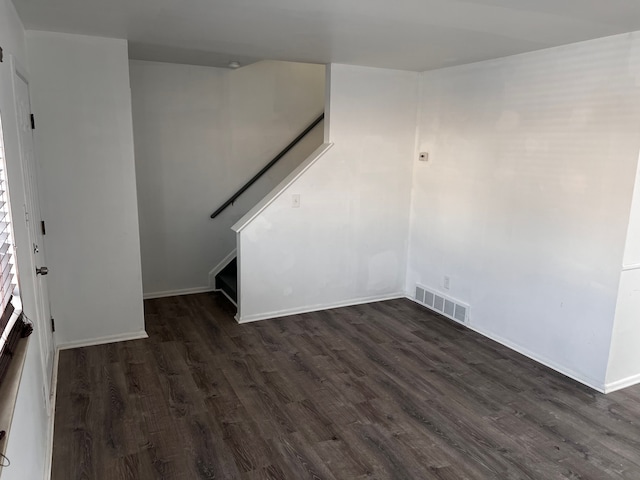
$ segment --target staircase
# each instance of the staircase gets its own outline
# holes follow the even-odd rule
[[[277,155],[232,196],[210,215],[213,220],[228,207],[234,204],[236,200],[281,159],[318,125],[324,120],[324,113],[322,113]],[[223,292],[227,298],[237,306],[238,302],[237,260],[237,258],[233,258],[220,272],[215,275],[215,290]]]
[[[221,291],[235,304],[237,304],[237,260],[235,257],[231,262],[224,267],[215,277],[215,289]]]

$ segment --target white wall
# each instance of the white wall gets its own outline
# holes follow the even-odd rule
[[[284,314],[400,295],[404,292],[410,194],[418,92],[418,77],[416,73],[338,65],[330,65],[329,141],[335,144],[249,223],[239,221],[240,300],[239,321],[248,321]],[[291,194],[300,194],[301,208],[291,208]]]
[[[635,178],[635,184],[626,241],[618,294],[606,380],[606,391],[613,391],[640,382],[640,320],[640,256],[640,161]],[[636,48],[636,53],[640,55],[640,48]]]
[[[18,246],[17,260],[22,286],[21,290],[24,312],[35,312],[34,292],[29,290],[33,273],[30,267],[29,254],[21,255],[20,251],[29,252],[23,247],[28,245],[27,227],[22,208],[25,190],[21,170],[19,152],[19,141],[11,79],[13,74],[10,67],[9,55],[13,55],[20,64],[25,66],[27,62],[23,28],[12,4],[7,0],[0,0],[0,44],[4,52],[4,62],[0,64],[0,114],[2,118],[3,133],[13,220],[15,242]],[[50,427],[42,391],[43,383],[40,346],[35,332],[30,339],[12,424],[9,434],[7,448],[5,454],[11,461],[11,466],[2,469],[2,480],[40,479],[44,478],[48,463],[48,443]]]
[[[40,161],[42,213],[47,225],[46,245],[52,313],[56,319],[56,340],[58,344],[86,341],[104,337],[137,335],[144,331],[139,240],[127,43],[122,40],[43,32],[27,32],[31,85],[32,107],[36,116],[36,154]]]
[[[322,112],[324,104],[324,66],[284,62],[264,61],[236,70],[140,61],[130,61],[144,293],[151,296],[169,292],[176,293],[209,289],[209,271],[235,248],[235,235],[229,228],[322,142],[322,129],[320,126],[236,202],[215,219],[209,219],[210,214],[268,162]]]
[[[640,324],[638,320],[640,316],[640,270],[634,269],[621,272],[619,289],[612,335],[611,348],[606,378],[605,388],[607,392],[617,390],[640,382]]]
[[[514,57],[423,74],[419,150],[431,153],[429,163],[415,163],[407,288],[411,295],[417,282],[443,292],[443,276],[451,276],[451,289],[445,293],[470,305],[472,327],[588,384],[603,389],[640,142],[640,34],[634,33]]]
[[[24,29],[21,21],[17,14],[11,1],[7,0],[0,0],[0,38],[5,57],[3,67],[8,66],[8,55],[11,54],[22,61],[26,61],[26,49],[24,37]]]

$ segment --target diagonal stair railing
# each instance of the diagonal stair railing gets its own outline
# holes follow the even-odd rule
[[[324,113],[323,113],[317,118],[273,159],[246,183],[233,195],[216,210],[210,216],[212,219],[216,217],[229,206],[233,204],[238,197],[248,189],[295,146],[324,119]]]

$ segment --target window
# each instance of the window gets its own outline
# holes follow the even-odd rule
[[[30,327],[23,322],[20,308],[17,312],[15,308],[18,298],[13,298],[17,293],[17,278],[14,257],[13,236],[10,211],[3,138],[2,125],[0,118],[0,310],[1,314],[0,319],[0,384],[4,377],[11,362],[15,348],[19,340],[30,333]]]

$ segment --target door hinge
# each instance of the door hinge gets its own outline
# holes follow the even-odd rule
[[[55,332],[56,328],[55,330],[55,321],[53,317],[51,317],[51,326],[52,332]]]
[[[42,235],[46,235],[46,228],[45,221],[41,220],[41,227]]]
[[[31,127],[33,131],[34,129],[35,131],[35,119],[34,114],[30,114]]]

